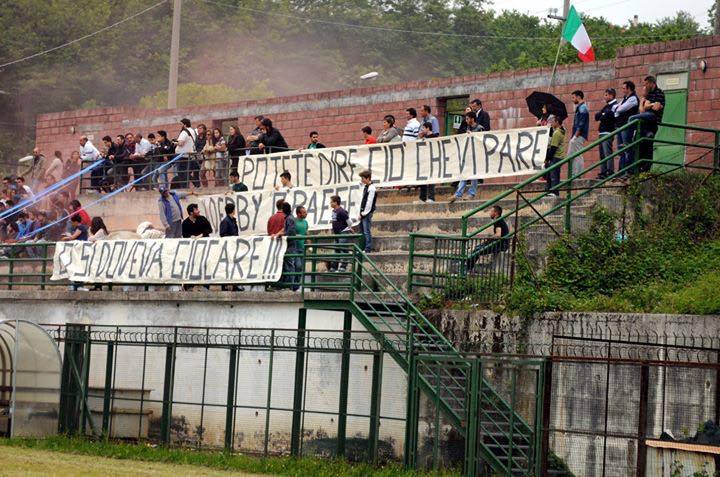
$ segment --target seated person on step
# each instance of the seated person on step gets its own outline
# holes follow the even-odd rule
[[[500,253],[508,250],[509,246],[509,229],[506,221],[502,218],[503,211],[500,206],[496,205],[490,209],[489,218],[494,221],[493,226],[493,233],[491,238],[482,238],[481,243],[474,248],[467,259],[467,271],[472,272],[478,260],[481,256]]]

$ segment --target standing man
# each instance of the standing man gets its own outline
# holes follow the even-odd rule
[[[247,192],[248,190],[247,186],[242,182],[240,181],[239,174],[235,169],[230,174],[230,187],[233,192]]]
[[[476,122],[480,127],[479,131],[491,131],[490,119],[489,114],[483,109],[482,102],[476,98],[471,102],[471,106],[474,110],[476,117]]]
[[[225,206],[226,217],[221,222],[219,229],[219,233],[220,237],[237,236],[239,235],[239,230],[236,218],[235,203],[227,203]],[[221,288],[224,291],[244,291],[243,286],[233,285],[222,285]]]
[[[219,229],[219,233],[220,237],[233,236],[239,236],[239,230],[236,218],[235,216],[236,212],[236,208],[234,203],[230,202],[225,205],[225,209],[226,217],[221,221]]]
[[[212,232],[212,226],[206,218],[200,214],[199,206],[193,202],[187,206],[188,217],[182,222],[182,238],[191,238],[195,239],[209,236]]]
[[[421,125],[425,123],[431,123],[431,134],[434,136],[431,136],[425,132],[424,128],[421,128],[418,136],[419,138],[438,137],[440,134],[439,122],[437,118],[431,114],[431,107],[428,105],[423,105],[420,112],[420,121]]]
[[[267,233],[272,236],[276,234],[284,229],[285,215],[283,211],[283,203],[286,202],[282,199],[279,199],[276,203],[276,213],[271,216],[268,221],[267,226]]]
[[[607,88],[604,93],[604,97],[606,104],[603,109],[595,114],[595,120],[599,122],[599,134],[600,138],[610,136],[615,129],[615,111],[618,106],[616,99],[616,92],[614,88]],[[603,179],[614,174],[614,158],[603,162],[604,159],[613,153],[613,138],[609,137],[604,141],[600,143],[600,152],[601,170],[598,179]]]
[[[284,217],[284,221],[283,228],[271,237],[278,239],[284,235],[287,240],[287,246],[283,262],[283,273],[281,281],[291,287],[292,291],[298,291],[301,277],[298,274],[301,270],[302,259],[298,256],[299,251],[298,240],[294,238],[297,234],[295,218],[292,215],[292,206],[288,203],[283,201],[282,208],[282,213]]]
[[[165,229],[165,238],[182,238],[182,223],[183,215],[180,200],[190,195],[194,195],[194,191],[189,193],[171,191],[164,185],[159,186],[160,197],[158,201],[160,219]]]
[[[406,108],[406,116],[407,122],[403,132],[402,141],[416,141],[418,137],[420,129],[420,123],[417,118],[417,113],[415,108]]]
[[[309,225],[306,219],[307,215],[307,211],[305,207],[301,206],[297,206],[295,211],[296,215],[295,225],[297,234],[301,236],[306,236],[308,233]],[[298,244],[300,249],[300,253],[304,251],[305,243],[305,239],[299,239]]]
[[[308,143],[307,149],[319,149],[327,147],[323,144],[319,142],[319,134],[317,131],[313,131],[309,133],[310,141],[309,145]]]
[[[465,114],[466,133],[478,132],[482,131],[482,126],[476,122],[476,113],[470,111]],[[461,180],[458,184],[456,192],[449,202],[453,203],[457,200],[462,198],[468,183],[468,180]],[[470,187],[467,189],[471,200],[475,198],[477,192],[478,180],[473,178],[470,182]]]
[[[548,117],[548,123],[551,127],[552,133],[546,156],[546,168],[548,168],[565,158],[564,157],[565,128],[562,125],[562,118],[552,115]],[[558,189],[552,190],[560,183],[560,168],[556,168],[546,174],[546,181],[545,190],[556,197],[560,195]]]
[[[54,156],[49,165],[46,171],[45,177],[46,181],[51,181],[49,182],[55,183],[62,179],[64,166],[64,163],[62,159],[62,152],[56,149]],[[92,171],[94,177],[97,169]],[[102,171],[99,172],[102,174]]]
[[[336,195],[330,197],[330,205],[332,210],[331,217],[331,222],[333,234],[338,235],[342,235],[352,233],[352,229],[350,225],[350,219],[349,214],[341,205],[341,198]],[[341,272],[346,272],[346,263],[342,260],[336,260],[329,263],[328,270],[332,272],[336,271]],[[345,238],[338,238],[336,242],[338,244],[344,244],[349,241]]]
[[[657,82],[655,76],[648,76],[644,78],[643,83],[645,94],[639,104],[639,114],[630,117],[628,121],[639,119],[642,121],[640,128],[640,137],[653,138],[657,132],[658,128],[658,123],[661,122],[663,116],[665,103],[665,93],[657,86]],[[653,147],[652,142],[645,141],[640,144],[640,151],[641,159],[649,159],[636,168],[638,172],[646,172],[650,170],[653,153]],[[630,157],[633,158],[630,162],[634,161],[634,151],[630,150]]]
[[[630,117],[636,115],[639,111],[639,100],[636,93],[636,87],[634,82],[628,80],[622,84],[623,99],[617,107],[615,111],[615,127],[620,128],[627,124]],[[631,127],[620,132],[618,139],[618,149],[632,142],[634,128]],[[631,165],[632,157],[629,150],[620,154],[619,172]],[[630,171],[626,171],[621,175],[627,176]]]
[[[365,170],[359,173],[361,180],[361,184],[364,186],[362,199],[361,199],[359,220],[362,234],[364,238],[364,252],[367,253],[371,252],[372,240],[371,226],[373,214],[376,208],[376,198],[377,200],[376,186],[372,183],[371,170]]]
[[[43,184],[45,173],[47,166],[45,156],[41,154],[39,148],[35,147],[32,152],[32,161],[29,168],[17,175],[25,176],[30,181],[32,188],[37,190]]]
[[[576,90],[571,95],[573,103],[576,105],[571,135],[572,136],[568,144],[567,156],[571,156],[583,149],[584,143],[588,138],[589,130],[589,111],[584,100],[584,93],[580,90]],[[584,168],[584,159],[581,154],[572,161],[571,170],[571,175],[574,176],[580,173]]]
[[[259,149],[260,137],[263,133],[262,126],[262,121],[265,117],[261,115],[259,115],[254,117],[255,127],[247,136],[245,140],[249,143],[249,147],[246,151],[246,155],[256,154],[260,154],[263,152]]]

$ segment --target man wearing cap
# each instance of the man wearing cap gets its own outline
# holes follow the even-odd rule
[[[195,195],[195,191],[187,192],[179,192],[171,191],[165,186],[160,186],[159,190],[160,194],[158,201],[160,219],[165,229],[165,238],[182,238],[182,222],[183,218],[182,207],[179,201],[190,195]]]

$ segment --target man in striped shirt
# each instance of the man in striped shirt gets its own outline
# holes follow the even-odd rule
[[[421,125],[417,118],[417,111],[412,107],[406,109],[406,113],[407,122],[403,132],[402,141],[417,141],[420,130]]]

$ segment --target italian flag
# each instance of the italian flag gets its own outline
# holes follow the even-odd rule
[[[574,7],[575,6],[571,6],[562,31],[562,37],[573,45],[578,51],[578,57],[584,62],[591,62],[595,60],[595,56],[590,39],[580,17]]]

